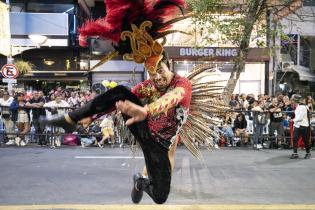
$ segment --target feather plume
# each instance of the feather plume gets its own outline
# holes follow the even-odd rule
[[[188,74],[185,76],[192,82],[192,96],[190,110],[188,118],[181,131],[180,134],[184,144],[193,155],[199,160],[203,160],[202,155],[199,149],[198,145],[205,145],[210,150],[215,144],[215,140],[219,138],[219,134],[215,128],[222,122],[219,118],[224,116],[229,108],[224,102],[218,99],[222,93],[224,88],[222,84],[225,80],[211,80],[216,73],[214,64],[202,64],[197,66]],[[206,76],[208,81],[203,81]]]

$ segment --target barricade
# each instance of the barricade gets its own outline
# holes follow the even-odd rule
[[[15,121],[13,132],[7,132],[4,125],[4,120],[6,120],[2,118],[2,111],[0,114],[0,144],[3,144],[8,141],[8,136],[12,136],[15,138],[22,135],[26,142],[31,143],[38,143],[38,139],[41,137],[45,139],[51,146],[56,139],[60,139],[61,144],[65,135],[63,131],[57,128],[49,127],[46,126],[42,133],[35,133],[34,121],[32,117],[32,112],[29,108],[30,114],[30,120],[31,126],[29,131],[25,134],[21,134],[18,130]],[[226,113],[230,115],[233,113],[236,115],[238,113],[243,113],[247,122],[247,126],[246,130],[249,135],[250,140],[249,144],[253,144],[253,136],[255,132],[255,124],[253,120],[248,116],[253,116],[253,111],[235,110],[230,110]],[[262,136],[258,136],[266,143],[265,146],[267,148],[271,148],[271,144],[276,142],[272,142],[268,139],[277,137],[277,132],[272,135],[269,134],[269,128],[270,122],[269,118],[267,122],[263,128],[263,132]],[[64,107],[59,107],[55,109],[48,107],[44,107],[47,117],[51,117],[52,114],[63,114],[72,110],[74,108]],[[120,145],[126,145],[123,143],[127,140],[121,137],[120,132],[117,126],[114,128],[115,132],[116,142]],[[314,143],[315,118],[315,112],[312,112],[313,117],[311,121],[312,135],[312,140]],[[97,133],[81,134],[75,133],[79,137],[84,135],[88,135],[94,138],[101,138],[101,132]],[[292,146],[290,134],[285,136],[286,147]],[[293,113],[291,112],[282,112],[285,113]]]

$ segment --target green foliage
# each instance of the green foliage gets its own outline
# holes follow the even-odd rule
[[[15,59],[14,64],[18,69],[21,75],[22,75],[26,74],[30,72],[35,68],[34,64],[30,63],[32,62],[20,60],[16,60]]]
[[[256,26],[255,37],[252,39],[257,40],[257,47],[265,47],[265,42],[261,40],[266,34],[266,25],[265,20],[264,5],[261,5],[256,13],[255,12],[256,16],[248,16],[249,9],[254,5],[252,4],[257,4],[257,1],[262,2],[264,0],[248,0],[245,4],[233,3],[226,3],[229,1],[215,0],[186,0],[193,14],[193,20],[197,28],[197,31],[203,31],[203,33],[208,35],[201,36],[204,40],[200,42],[196,41],[199,46],[201,42],[204,46],[209,45],[216,43],[231,44],[239,47],[241,42],[244,38],[244,29],[249,25],[251,28],[253,20]],[[212,34],[219,34],[215,39]],[[207,30],[207,33],[204,31]]]

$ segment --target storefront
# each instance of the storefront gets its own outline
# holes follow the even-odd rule
[[[179,75],[184,75],[192,70],[197,64],[211,63],[216,73],[214,78],[217,80],[228,80],[233,69],[234,64],[233,60],[237,57],[239,52],[238,48],[234,48],[224,47],[220,48],[216,47],[199,48],[187,47],[165,47],[165,49],[168,53],[169,57],[172,61],[172,67]],[[245,71],[241,73],[240,78],[233,93],[255,94],[256,95],[266,93],[266,80],[269,80],[269,75],[266,63],[268,62],[269,58],[267,49],[262,48],[251,48],[249,54],[246,60]]]

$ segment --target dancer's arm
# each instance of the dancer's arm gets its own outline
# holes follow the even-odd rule
[[[182,100],[185,96],[185,89],[182,87],[176,87],[176,88],[162,96],[162,97],[151,103],[145,106],[146,109],[149,116],[156,116],[162,113],[164,113],[168,111],[169,109],[174,107],[178,105]]]
[[[186,103],[190,104],[191,92],[191,85],[184,82],[184,83],[180,84],[175,88],[164,95],[152,103],[143,107],[135,104],[127,100],[125,101],[120,101],[116,103],[116,108],[123,113],[131,117],[131,118],[126,121],[126,125],[130,125],[136,122],[142,121],[149,116],[155,116],[168,111],[169,109],[174,107],[181,103],[185,104]]]

